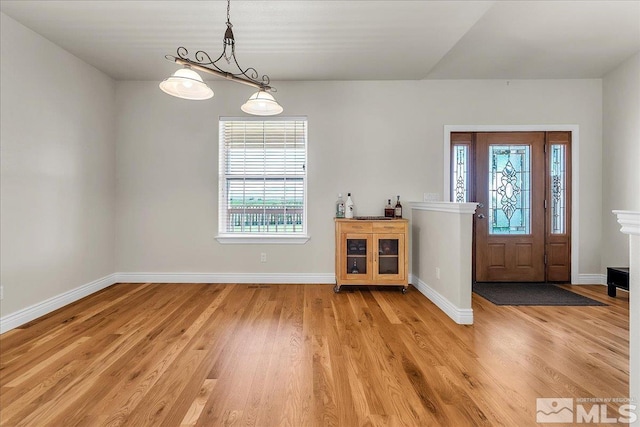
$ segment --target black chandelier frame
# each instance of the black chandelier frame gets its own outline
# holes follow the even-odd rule
[[[206,52],[202,50],[196,52],[192,60],[189,56],[189,51],[183,46],[177,48],[176,56],[170,55],[165,56],[166,59],[181,65],[189,67],[194,70],[200,71],[260,89],[269,92],[278,92],[275,88],[270,85],[270,80],[269,76],[265,74],[260,76],[256,69],[252,67],[244,69],[239,65],[235,55],[235,39],[232,28],[233,26],[230,21],[230,0],[227,0],[227,28],[223,40],[223,51],[217,59],[212,60],[210,55]],[[224,58],[228,65],[235,65],[237,72],[228,71],[217,65]],[[231,50],[230,54],[227,53],[227,49]]]

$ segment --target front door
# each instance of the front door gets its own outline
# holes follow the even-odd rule
[[[571,131],[546,131],[537,132],[451,132],[451,200],[457,202],[477,201],[478,205],[474,219],[473,281],[518,282],[570,282],[571,273]]]
[[[545,132],[510,132],[508,133],[476,133],[476,153],[475,171],[476,197],[479,204],[476,214],[475,255],[476,269],[476,281],[483,282],[545,282]]]

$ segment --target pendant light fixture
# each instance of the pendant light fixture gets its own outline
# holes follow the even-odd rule
[[[280,114],[283,110],[282,106],[280,106],[271,94],[261,89],[250,97],[245,104],[240,107],[246,113],[254,115],[267,116]]]
[[[214,96],[213,92],[197,73],[191,69],[189,65],[185,65],[185,67],[176,71],[172,76],[166,79],[159,85],[161,90],[168,94],[185,99],[194,100],[203,100],[208,99]]]
[[[160,83],[160,89],[170,95],[189,100],[205,100],[214,96],[213,92],[196,71],[205,72],[232,81],[251,86],[258,89],[241,108],[244,112],[254,115],[266,116],[280,114],[283,110],[272,95],[276,90],[270,84],[270,78],[266,75],[262,75],[259,79],[259,74],[255,68],[251,67],[244,69],[239,65],[235,55],[235,40],[230,19],[230,0],[227,0],[227,16],[226,29],[223,40],[223,51],[217,59],[213,60],[206,51],[197,51],[193,58],[189,58],[187,49],[183,47],[177,48],[177,56],[166,55],[165,58],[183,66],[170,77]],[[223,57],[227,64],[233,67],[234,71],[228,71],[218,66]]]

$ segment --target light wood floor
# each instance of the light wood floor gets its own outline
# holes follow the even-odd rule
[[[331,285],[117,284],[0,337],[0,417],[2,425],[57,426],[85,425],[172,426],[186,425],[305,426],[405,425],[410,426],[535,426],[537,397],[626,397],[628,393],[628,294],[618,291],[618,298],[608,298],[604,286],[579,286],[577,292],[610,304],[606,307],[499,307],[473,295],[474,326],[458,326],[414,288],[404,295],[396,290],[367,288],[333,294]]]

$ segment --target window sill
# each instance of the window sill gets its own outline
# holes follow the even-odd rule
[[[219,235],[215,237],[218,242],[222,244],[305,244],[311,237],[307,235]]]

